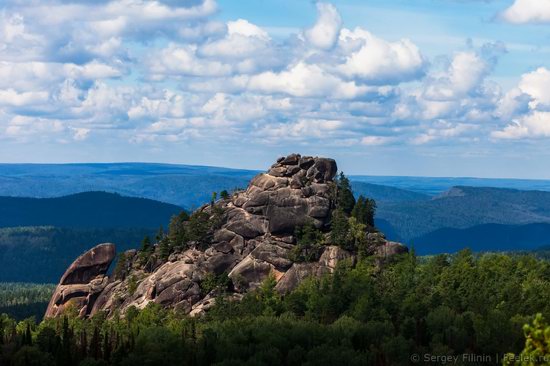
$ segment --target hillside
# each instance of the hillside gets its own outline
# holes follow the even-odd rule
[[[145,235],[155,236],[157,230],[149,228],[122,228],[110,229],[106,228],[98,229],[39,227],[21,227],[17,228],[0,228],[0,282],[19,282],[56,283],[72,260],[86,250],[100,242],[115,242],[120,250],[125,250],[138,247]]]
[[[391,202],[414,201],[419,201],[428,200],[432,197],[426,194],[425,194],[390,186],[368,183],[356,181],[352,181],[352,187],[356,196],[362,195],[373,199],[377,202]]]
[[[260,171],[201,166],[153,163],[98,163],[96,164],[0,164],[0,196],[34,197],[39,198],[55,197],[90,191],[102,191],[115,192],[127,196],[142,197],[178,205],[189,209],[193,209],[210,200],[210,192],[226,190],[231,191],[235,188],[244,188],[249,180]],[[403,200],[407,197],[415,200],[426,195],[433,196],[441,193],[455,186],[477,186],[550,191],[550,181],[546,180],[460,178],[384,176],[349,175],[350,179],[353,183],[357,193],[368,192],[376,199]],[[421,194],[417,196],[410,196],[415,193]]]
[[[410,176],[379,176],[356,175],[349,177],[355,182],[361,182],[389,186],[432,196],[438,195],[456,186],[484,187],[495,188],[502,188],[522,190],[531,190],[550,191],[550,180],[534,179],[485,178],[461,177],[432,177]]]
[[[127,196],[142,197],[173,204],[191,209],[195,208],[208,201],[212,192],[244,187],[251,178],[259,172],[254,171],[212,167],[168,164],[133,163],[107,163],[105,164],[0,164],[0,195],[9,196],[46,198],[55,197],[90,191],[102,191],[115,192]]]
[[[550,224],[546,223],[535,223],[537,224],[517,225],[485,224],[462,229],[448,228],[439,229],[422,236],[412,239],[409,243],[414,246],[416,253],[420,255],[446,253],[452,253],[457,252],[466,247],[474,251],[479,252],[512,251],[532,251],[537,250],[542,247],[550,245]]]
[[[522,191],[509,189],[474,187],[455,187],[447,192],[430,200],[420,201],[388,202],[380,202],[377,217],[387,222],[396,236],[407,242],[436,230],[444,228],[466,228],[478,225],[487,224],[520,225],[535,223],[550,223],[550,192],[536,191]]]
[[[39,226],[73,227],[84,228],[126,228],[130,227],[157,228],[161,225],[166,223],[171,216],[179,213],[182,209],[177,206],[142,198],[124,197],[118,194],[102,192],[88,192],[55,198],[46,198],[0,197],[0,227]]]

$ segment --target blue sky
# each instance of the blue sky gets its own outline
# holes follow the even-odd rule
[[[278,155],[294,152],[335,157],[344,171],[354,174],[550,178],[550,6],[550,0],[362,0],[322,2],[294,0],[102,0],[93,2],[81,0],[4,0],[0,6],[0,162],[83,162],[148,161],[265,169]]]

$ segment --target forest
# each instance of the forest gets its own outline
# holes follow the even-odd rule
[[[227,301],[221,295],[215,306],[203,317],[193,318],[152,304],[141,310],[130,308],[122,317],[120,313],[108,319],[102,313],[87,319],[80,319],[70,310],[65,317],[45,320],[37,324],[34,318],[17,321],[3,314],[0,319],[0,364],[12,366],[31,365],[164,365],[389,365],[434,364],[429,357],[457,357],[455,364],[463,364],[547,365],[550,342],[550,329],[544,319],[550,319],[550,263],[530,255],[487,254],[477,255],[465,250],[450,256],[416,257],[414,250],[382,265],[367,256],[354,265],[344,263],[338,267],[334,274],[308,280],[290,294],[283,296],[274,291],[275,279],[270,277],[256,290],[249,293],[239,302]],[[215,281],[216,290],[221,294],[231,285],[229,281]]]

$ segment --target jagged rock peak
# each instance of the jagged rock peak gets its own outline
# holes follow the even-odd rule
[[[332,181],[337,172],[337,167],[336,163],[333,159],[307,156],[302,156],[299,154],[291,154],[285,157],[280,157],[267,173],[268,175],[276,177],[287,177],[292,178],[298,183],[314,182],[317,183],[326,183]]]
[[[277,281],[276,290],[283,294],[292,291],[305,278],[333,272],[338,262],[345,260],[355,262],[357,253],[345,249],[330,241],[330,232],[332,213],[336,206],[337,186],[334,181],[337,170],[336,162],[332,159],[292,154],[278,159],[268,171],[253,178],[246,189],[199,208],[193,215],[208,218],[200,225],[208,225],[207,233],[198,241],[194,239],[180,244],[166,259],[161,259],[159,246],[155,246],[148,259],[135,250],[125,252],[124,268],[117,277],[107,278],[106,271],[114,256],[114,245],[100,245],[77,259],[64,275],[50,303],[46,316],[59,316],[69,304],[74,304],[84,318],[103,311],[108,317],[116,313],[124,315],[131,306],[143,310],[150,302],[198,316],[210,308],[220,294],[213,290],[205,290],[206,279],[226,274],[231,285],[231,293],[224,295],[237,301],[248,291],[257,287],[270,275]],[[367,252],[375,257],[384,258],[407,251],[406,247],[386,240],[383,234],[375,232],[367,235]],[[313,224],[324,239],[306,259],[301,256],[302,250],[295,236],[298,228]],[[181,222],[183,231],[192,224],[190,220]]]
[[[82,316],[88,315],[96,298],[103,290],[108,282],[107,271],[115,256],[116,252],[115,245],[110,243],[105,243],[96,246],[80,256],[71,264],[62,277],[49,303],[45,316],[48,317],[54,317],[62,313],[69,304],[76,306]]]
[[[301,226],[308,222],[313,222],[317,228],[322,228],[327,225],[330,220],[330,210],[333,205],[330,186],[337,172],[337,165],[333,159],[304,156],[297,154],[292,154],[285,157],[281,157],[268,171],[253,178],[246,191],[238,193],[233,199],[229,209],[229,225],[225,228],[240,235],[246,239],[250,239],[267,233],[274,234],[293,234],[297,226]]]

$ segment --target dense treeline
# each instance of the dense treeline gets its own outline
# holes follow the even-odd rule
[[[531,342],[522,353],[525,343],[523,325],[531,322],[537,313],[550,320],[550,263],[525,255],[486,254],[477,257],[467,250],[452,256],[436,256],[425,259],[417,258],[414,253],[403,255],[382,266],[366,257],[354,265],[343,263],[332,275],[308,280],[292,293],[283,297],[274,292],[275,278],[268,278],[260,288],[248,294],[239,302],[220,299],[214,308],[201,318],[192,318],[151,305],[140,311],[132,307],[125,315],[107,319],[101,314],[85,321],[70,313],[65,318],[49,319],[37,325],[31,320],[16,322],[3,315],[0,324],[0,365],[244,365],[410,365],[411,355],[489,355],[483,361],[459,360],[455,364],[494,364],[498,354],[501,358],[510,351],[517,355],[546,352],[535,349],[542,342]],[[550,334],[540,322],[525,329],[530,339]],[[218,291],[222,294],[228,282],[218,281]]]
[[[12,283],[0,283],[0,313],[6,313],[18,320],[34,316],[38,319],[41,319],[46,309],[53,292],[55,285],[51,284]]]
[[[68,266],[81,254],[99,243],[110,242],[116,243],[118,252],[137,247],[145,235],[151,235],[156,232],[156,228],[104,228],[88,229],[41,227],[18,227],[16,228],[0,228],[0,282],[32,282],[37,283],[42,282],[57,283]]]

